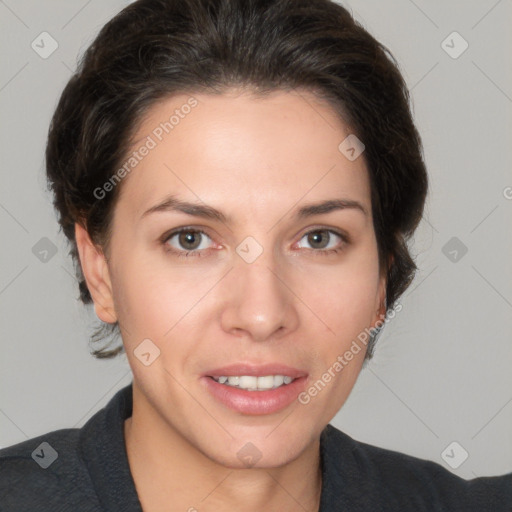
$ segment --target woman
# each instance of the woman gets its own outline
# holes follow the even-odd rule
[[[91,303],[106,327],[94,337],[120,332],[123,347],[96,350],[96,357],[112,357],[125,350],[134,375],[133,384],[122,390],[82,428],[57,431],[0,451],[0,469],[4,510],[240,510],[509,510],[512,505],[512,475],[463,481],[435,463],[358,442],[328,424],[346,400],[366,359],[370,359],[377,333],[412,280],[416,268],[405,244],[421,220],[428,180],[403,80],[390,54],[340,6],[328,0],[139,0],[126,8],[102,29],[62,94],[50,128],[47,149],[47,172],[62,229],[72,245],[83,303]]]

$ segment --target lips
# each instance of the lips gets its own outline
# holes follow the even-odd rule
[[[272,390],[252,391],[237,388],[218,383],[211,377],[204,376],[200,379],[200,383],[209,394],[220,404],[235,412],[247,415],[266,415],[280,412],[295,403],[300,393],[304,391],[306,383],[306,377],[301,377],[294,379],[291,383]]]
[[[208,393],[220,404],[236,412],[248,415],[263,415],[276,413],[285,409],[296,401],[298,394],[302,392],[306,385],[308,375],[306,371],[280,363],[255,364],[247,363],[235,363],[207,371],[201,376],[200,381]],[[256,390],[242,389],[219,382],[220,377],[237,377],[257,377],[280,376],[280,379],[286,378],[290,383],[265,390],[260,389]]]

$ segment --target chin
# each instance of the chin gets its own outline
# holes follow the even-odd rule
[[[211,459],[229,469],[266,468],[273,468],[283,466],[298,458],[308,447],[312,441],[311,434],[298,432],[296,428],[279,430],[279,426],[273,431],[275,427],[262,429],[252,433],[250,428],[241,429],[234,437],[220,441],[218,449],[212,450],[212,445],[205,447],[203,453]]]

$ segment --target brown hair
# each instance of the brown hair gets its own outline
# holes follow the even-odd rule
[[[246,86],[258,94],[279,90],[306,89],[326,100],[365,145],[364,158],[369,172],[374,226],[381,269],[387,274],[386,305],[388,312],[413,280],[416,267],[406,244],[421,219],[428,185],[420,138],[411,116],[408,91],[395,60],[388,50],[355,21],[347,10],[331,0],[138,0],[127,7],[106,24],[80,60],[78,68],[64,89],[50,125],[46,151],[47,176],[61,228],[70,243],[82,302],[93,302],[81,270],[74,232],[76,221],[86,228],[92,240],[108,255],[112,215],[121,184],[99,201],[93,192],[110,179],[124,159],[138,126],[144,115],[156,101],[176,93],[197,92],[219,94],[231,87]],[[101,341],[108,335],[117,336],[118,324],[102,324],[92,337],[92,341]],[[122,344],[113,350],[101,349],[92,352],[97,358],[113,357],[123,350]],[[367,358],[372,356],[374,338],[368,345]]]

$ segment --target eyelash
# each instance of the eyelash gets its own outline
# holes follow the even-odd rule
[[[160,238],[161,242],[164,247],[166,252],[170,253],[180,258],[192,256],[195,257],[203,257],[202,253],[209,249],[201,250],[195,250],[191,251],[183,250],[177,250],[169,246],[168,242],[173,236],[178,235],[184,232],[190,232],[197,234],[205,235],[206,237],[211,238],[205,231],[197,228],[190,228],[184,227],[165,234]],[[327,232],[338,236],[342,241],[340,247],[333,249],[309,249],[307,250],[313,252],[317,255],[326,256],[336,254],[342,251],[346,245],[350,243],[348,236],[335,230],[328,228],[316,228],[304,233],[301,239],[312,233]]]

